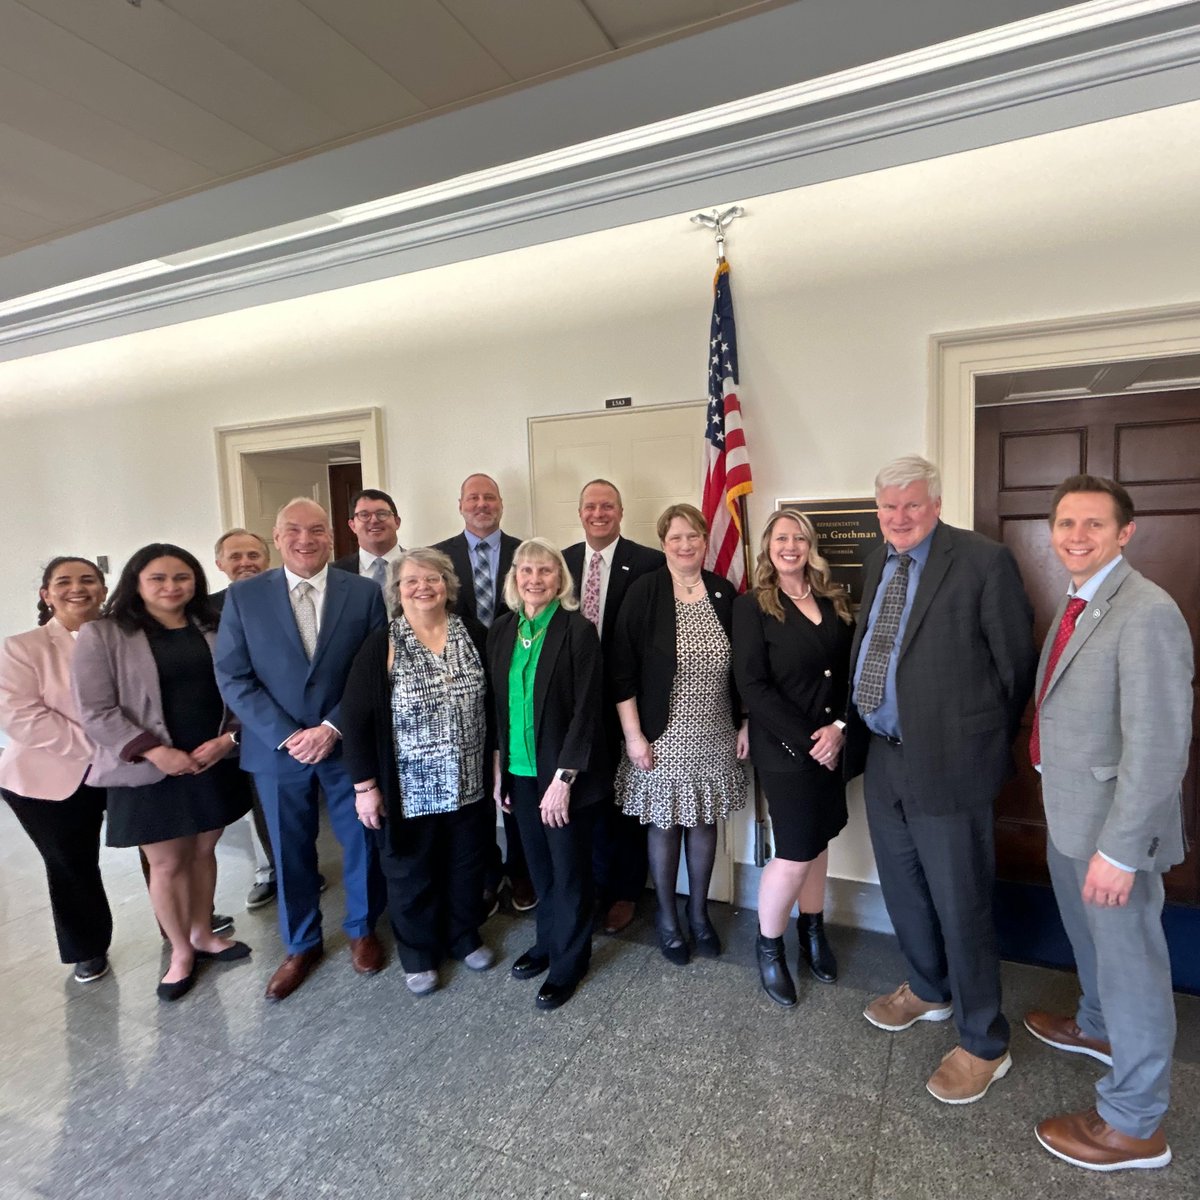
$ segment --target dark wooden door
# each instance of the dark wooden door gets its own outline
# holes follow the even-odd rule
[[[1173,595],[1187,619],[1195,648],[1200,632],[1200,389],[1159,393],[982,407],[976,410],[975,528],[1010,547],[1018,561],[1035,613],[1035,633],[1040,647],[1069,580],[1049,545],[1048,508],[1054,488],[1067,476],[1084,471],[1117,479],[1131,492],[1136,512],[1136,531],[1125,552],[1132,565]],[[1027,750],[1031,704],[1017,746],[1018,775],[1004,790],[997,803],[997,850],[999,878],[1020,883],[1047,883],[1044,821],[1036,772],[1030,767]],[[1195,845],[1200,826],[1197,761],[1200,710],[1193,695],[1193,747],[1183,789],[1185,827],[1191,848],[1186,861],[1166,876],[1167,897],[1173,904],[1200,905],[1200,854]]]
[[[362,487],[362,477],[361,462],[332,464],[329,468],[329,479],[331,502],[330,518],[333,526],[335,558],[344,557],[357,549],[357,539],[348,524],[351,517],[350,500]]]

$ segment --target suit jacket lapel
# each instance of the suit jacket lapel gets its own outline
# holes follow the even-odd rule
[[[497,733],[502,760],[507,762],[508,752],[508,735],[510,720],[508,683],[515,643],[517,625],[514,619],[512,626],[512,635],[496,639],[495,668],[492,674],[492,691],[499,718]]]
[[[329,569],[326,575],[326,584],[317,643],[309,667],[309,675],[315,669],[326,648],[334,636],[341,615],[346,603],[350,577],[342,578],[346,573]]]
[[[943,526],[939,523],[934,533],[930,548],[930,552],[920,577],[905,631],[904,641],[900,651],[901,658],[910,645],[930,607],[933,597],[947,573],[952,560],[952,548],[947,539]]]
[[[302,659],[307,659],[292,606],[287,577],[283,569],[279,567],[277,585],[274,590],[273,606],[276,612],[277,623],[291,643],[292,649]]]
[[[565,642],[567,621],[566,616],[561,607],[552,617],[547,627],[545,637],[538,660],[534,681],[534,715],[535,747],[540,730],[550,680],[553,674],[557,658]]]
[[[1072,636],[1063,650],[1046,690],[1047,695],[1062,676],[1068,666],[1097,628],[1109,610],[1113,598],[1131,571],[1128,561],[1123,559],[1109,574],[1093,599],[1079,615]],[[1047,647],[1053,643],[1053,631],[1057,629],[1066,607],[1065,598],[1057,610],[1055,622],[1046,643]]]
[[[610,568],[608,586],[605,597],[604,615],[601,632],[602,640],[607,641],[611,636],[622,598],[629,585],[630,573],[628,567],[632,554],[629,542],[622,537],[616,543]],[[585,544],[585,569],[587,559],[586,542]]]

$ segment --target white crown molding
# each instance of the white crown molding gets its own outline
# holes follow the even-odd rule
[[[0,359],[40,352],[57,335],[78,343],[111,323],[141,316],[159,324],[283,297],[265,292],[290,280],[289,296],[357,282],[564,234],[527,235],[541,224],[562,226],[561,218],[640,197],[660,198],[689,185],[720,180],[726,197],[734,183],[772,166],[805,164],[784,187],[837,175],[819,164],[847,151],[872,147],[879,165],[891,165],[882,149],[907,135],[960,128],[968,121],[1078,95],[1137,81],[1139,95],[1123,107],[1130,112],[1200,96],[1200,26],[1188,26],[1026,66],[1020,53],[1007,65],[978,61],[988,45],[1047,54],[1047,39],[1096,28],[1098,22],[1189,7],[1138,0],[1101,0],[841,74],[840,92],[827,78],[655,126],[672,139],[640,143],[633,134],[604,140],[604,156],[578,147],[483,173],[424,189],[420,206],[396,208],[380,217],[178,268],[166,276],[142,278],[135,271],[102,292],[0,317]],[[971,61],[993,73],[954,85],[927,75],[934,68],[950,75]],[[526,239],[485,247],[485,238],[520,230]],[[1176,80],[1183,82],[1157,100],[1148,82]],[[848,112],[833,111],[852,92],[865,106]],[[1066,125],[1113,115],[1096,105],[1090,115],[1062,121]],[[976,144],[998,139],[985,135]]]

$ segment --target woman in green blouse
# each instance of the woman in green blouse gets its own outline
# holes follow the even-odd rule
[[[594,626],[580,615],[571,577],[559,551],[544,539],[534,538],[518,547],[504,585],[504,600],[512,611],[499,615],[488,634],[488,658],[497,716],[496,802],[516,816],[539,903],[536,943],[513,964],[512,975],[523,979],[549,973],[535,1000],[539,1009],[555,1009],[571,998],[590,961],[592,913],[591,843],[596,805],[604,795],[605,745],[602,726],[602,676],[599,641]]]

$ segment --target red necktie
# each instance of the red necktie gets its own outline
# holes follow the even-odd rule
[[[1037,767],[1041,765],[1039,720],[1041,704],[1059,660],[1074,631],[1077,618],[1086,606],[1086,601],[1076,597],[1068,600],[1067,605],[1059,625],[1052,645],[1043,680],[1037,699],[1030,740],[1030,757],[1033,765]]]

